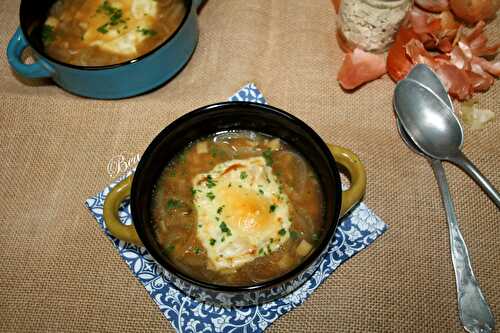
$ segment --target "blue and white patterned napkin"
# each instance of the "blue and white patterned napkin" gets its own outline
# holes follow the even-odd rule
[[[96,219],[99,225],[117,249],[133,273],[144,286],[161,311],[170,322],[177,332],[261,332],[281,316],[302,304],[327,277],[342,263],[369,245],[387,229],[387,225],[363,203],[359,204],[349,215],[342,219],[336,232],[334,240],[330,244],[327,256],[313,276],[302,287],[285,297],[262,305],[237,308],[227,308],[198,302],[176,289],[162,273],[162,269],[145,249],[119,240],[112,236],[107,230],[103,217],[103,207],[105,199],[111,189],[122,179],[118,179],[95,196],[88,199],[85,204]],[[266,102],[261,92],[251,83],[245,86],[228,100],[235,101],[248,101],[262,103]],[[122,206],[119,215],[123,223],[132,224],[129,202],[125,202]]]

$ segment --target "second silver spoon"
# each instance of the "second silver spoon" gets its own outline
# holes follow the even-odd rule
[[[416,153],[427,158],[433,170],[437,180],[446,214],[449,230],[452,261],[455,272],[459,314],[462,324],[466,331],[471,333],[490,332],[494,329],[495,321],[489,306],[484,297],[473,272],[467,248],[458,226],[457,220],[443,167],[441,161],[436,159],[430,158],[423,154],[408,135],[402,127],[398,118],[396,122],[400,136],[409,148]]]

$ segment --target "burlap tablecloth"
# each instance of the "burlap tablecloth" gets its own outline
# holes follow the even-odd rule
[[[368,174],[368,185],[365,201],[390,227],[389,231],[367,249],[340,267],[312,296],[304,305],[283,317],[270,327],[269,332],[309,331],[314,332],[404,332],[462,332],[457,312],[454,276],[450,257],[448,232],[436,182],[428,162],[408,150],[397,134],[391,104],[394,83],[386,76],[353,93],[342,92],[335,78],[343,57],[334,39],[335,19],[330,1],[282,1],[209,0],[199,18],[201,33],[198,47],[188,66],[169,84],[147,95],[119,101],[98,101],[70,95],[48,81],[28,81],[16,77],[8,66],[4,50],[18,23],[18,1],[2,1],[0,13],[1,30],[0,171],[0,331],[19,331],[62,332],[80,331],[161,332],[173,330],[106,238],[83,204],[86,198],[98,192],[112,180],[107,170],[108,161],[116,155],[132,156],[141,153],[160,130],[180,115],[206,104],[224,100],[246,82],[253,81],[264,93],[269,103],[297,115],[308,123],[326,140],[353,149],[365,163]],[[496,318],[500,323],[500,212],[473,181],[456,167],[445,164],[460,226],[469,248],[475,273]],[[480,131],[465,130],[464,151],[496,187],[500,189],[500,85],[498,81],[494,88],[479,96],[480,106],[494,110],[497,120]],[[499,36],[500,23],[499,18],[489,26],[490,36]]]

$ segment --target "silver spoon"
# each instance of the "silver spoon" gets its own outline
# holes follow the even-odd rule
[[[398,82],[395,91],[395,109],[401,124],[411,139],[424,154],[435,159],[449,161],[461,168],[474,179],[496,205],[500,209],[500,195],[493,186],[465,156],[460,150],[463,143],[463,130],[458,120],[449,106],[434,92],[418,81],[407,79]]]
[[[494,329],[495,321],[489,306],[484,297],[476,279],[472,269],[468,252],[465,242],[459,229],[455,212],[444,170],[441,161],[436,159],[430,158],[421,152],[402,127],[398,118],[396,122],[400,136],[409,148],[416,153],[427,158],[434,172],[440,190],[449,228],[451,253],[455,276],[457,292],[459,316],[463,326],[467,332],[473,333],[478,332],[490,332]]]

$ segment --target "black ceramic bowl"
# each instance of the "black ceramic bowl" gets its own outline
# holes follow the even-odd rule
[[[299,287],[314,273],[325,255],[328,245],[335,233],[339,217],[359,201],[364,193],[365,179],[364,169],[355,155],[340,147],[331,148],[306,124],[290,114],[271,106],[242,102],[226,102],[207,106],[188,113],[167,126],[150,144],[140,160],[131,185],[129,178],[119,184],[107,197],[104,209],[104,213],[107,225],[112,234],[123,240],[144,245],[154,258],[164,269],[165,274],[179,289],[192,296],[201,300],[226,305],[242,306],[263,303],[285,295]],[[328,224],[318,245],[301,264],[285,274],[263,283],[245,286],[232,286],[212,284],[200,281],[179,271],[173,263],[165,256],[156,240],[151,217],[152,194],[156,183],[167,163],[194,141],[212,134],[233,130],[250,130],[278,137],[291,145],[303,155],[314,169],[320,181],[325,201],[324,223]],[[134,227],[125,227],[118,222],[116,211],[120,203],[130,193],[131,210]],[[340,175],[332,151],[341,161],[342,166],[350,172],[352,188],[346,192],[341,191]]]

